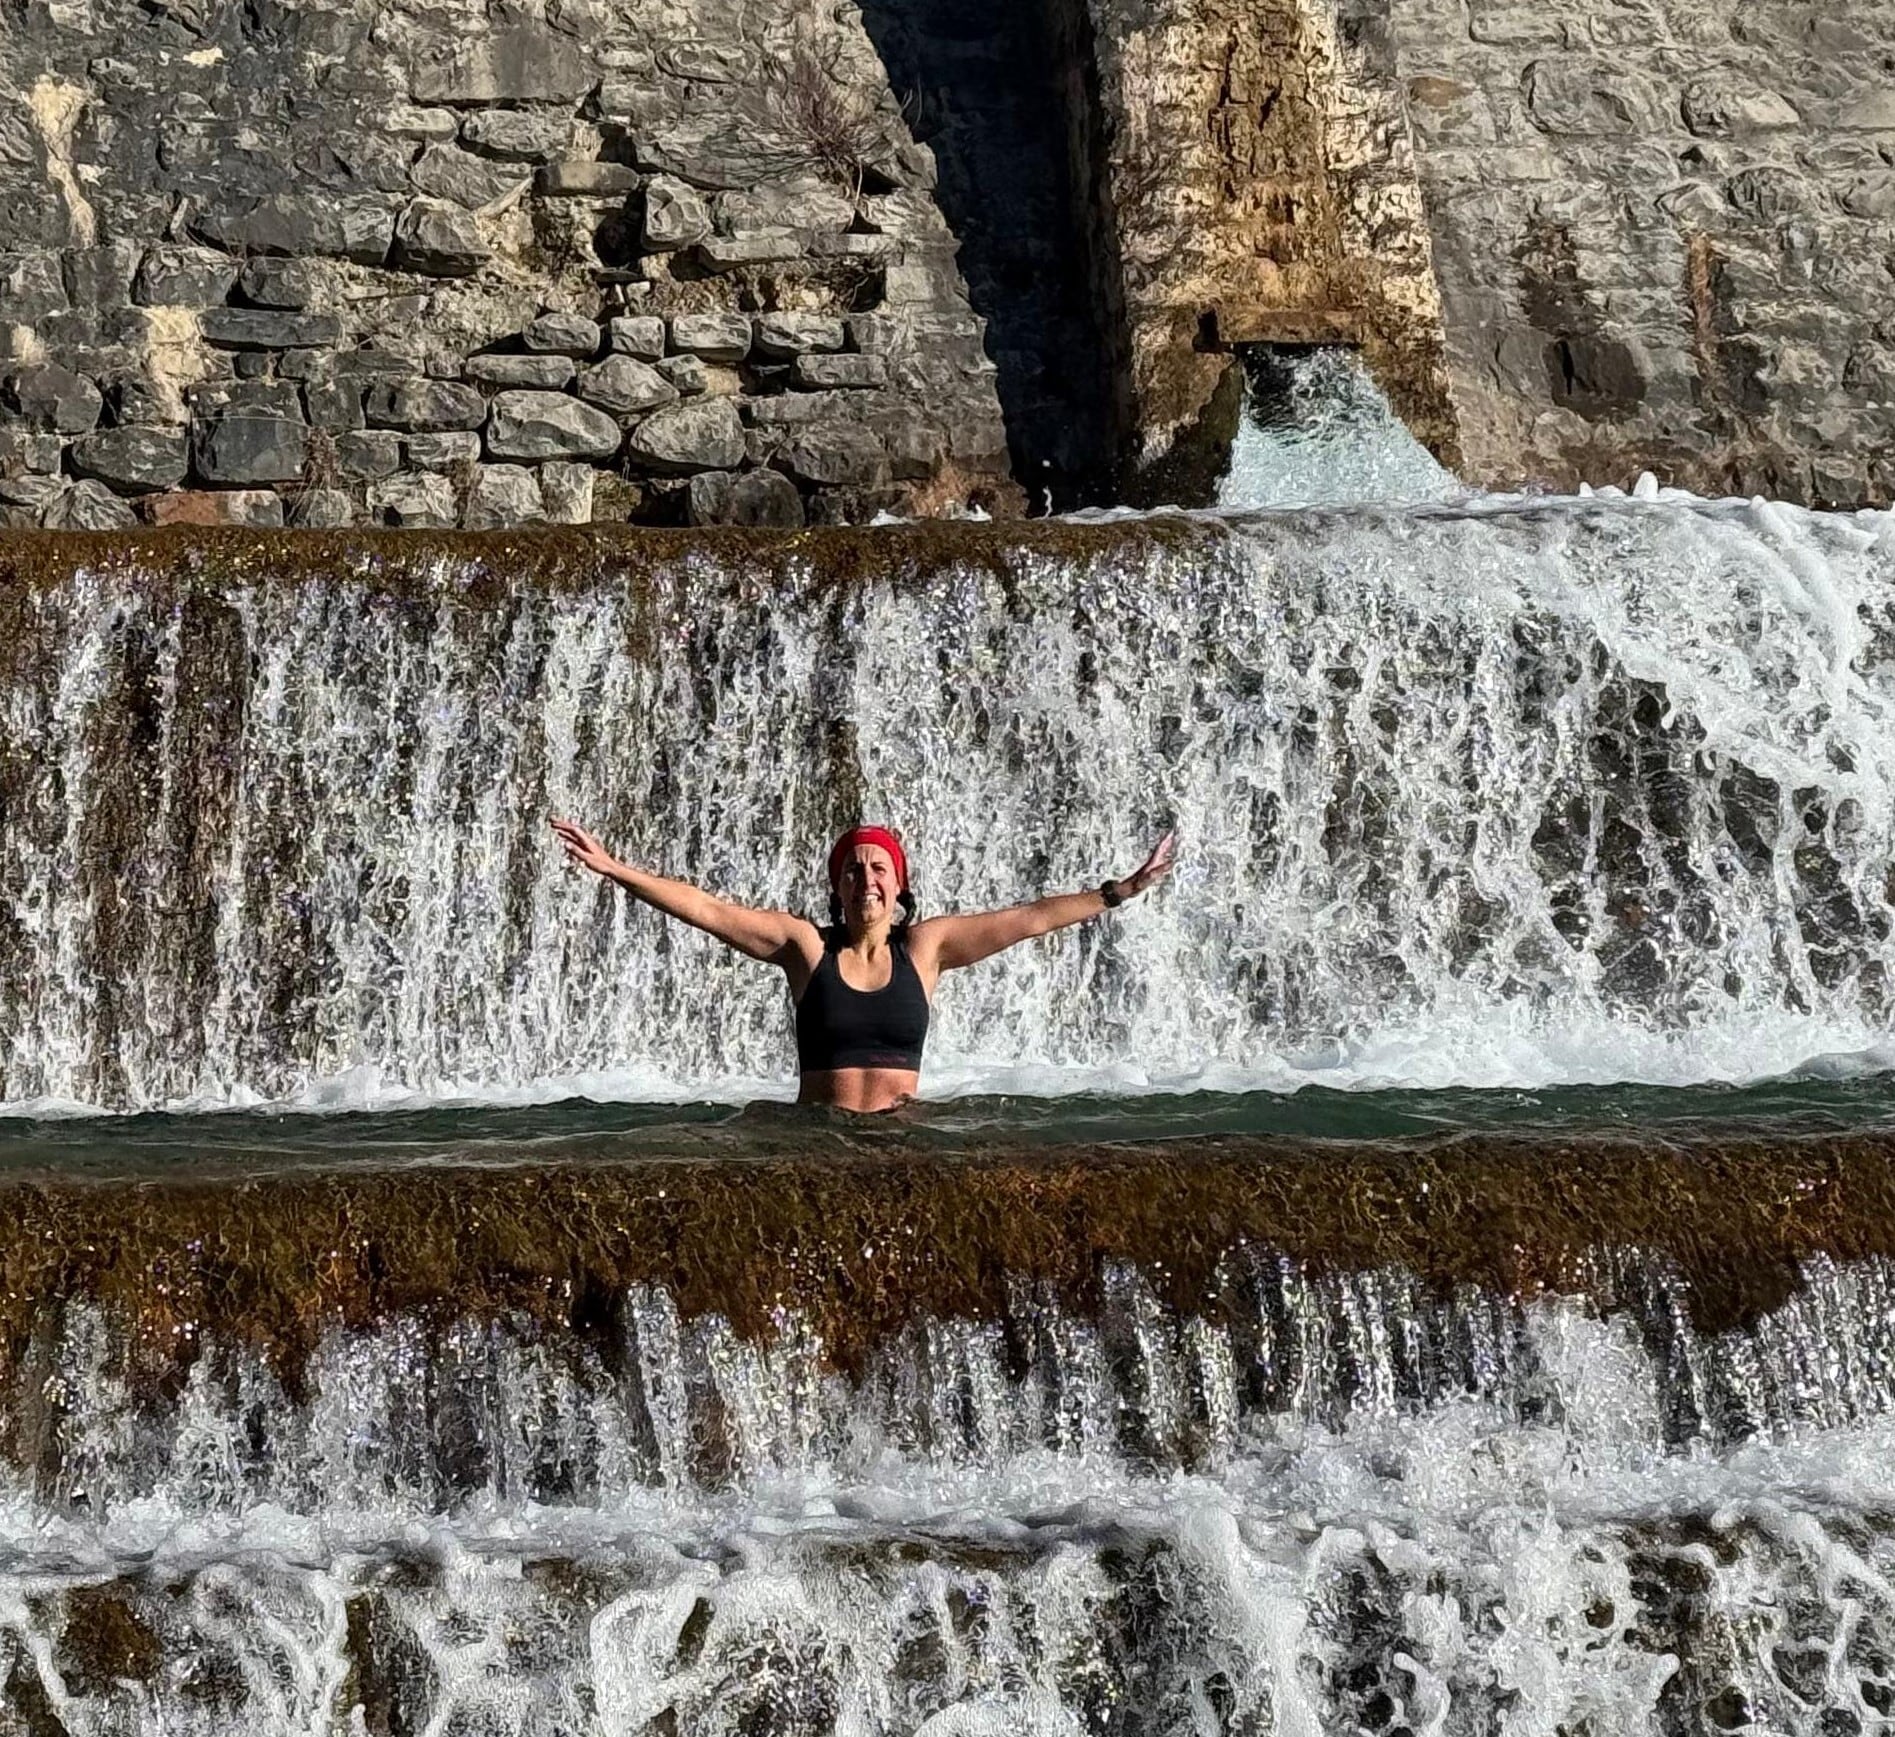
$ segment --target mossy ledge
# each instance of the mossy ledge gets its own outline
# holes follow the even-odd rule
[[[1024,559],[1054,558],[1073,563],[1206,545],[1222,536],[1215,524],[1174,514],[1128,520],[995,522],[931,520],[872,528],[818,528],[792,531],[733,528],[659,529],[602,526],[465,533],[416,531],[269,531],[191,527],[101,533],[25,532],[0,534],[0,600],[68,582],[76,572],[167,580],[185,590],[207,584],[356,582],[391,591],[439,590],[443,567],[453,570],[455,596],[470,602],[501,599],[525,580],[544,590],[564,591],[608,577],[639,579],[695,560],[715,562],[785,587],[855,586],[877,579],[923,585],[936,574],[971,569],[1002,577]]]
[[[923,1316],[1000,1317],[1019,1283],[1044,1285],[1080,1311],[1096,1305],[1106,1262],[1135,1261],[1173,1308],[1218,1317],[1221,1257],[1242,1245],[1270,1248],[1315,1271],[1401,1265],[1439,1287],[1468,1283],[1511,1295],[1584,1288],[1592,1250],[1631,1246],[1668,1258],[1689,1283],[1698,1327],[1717,1331],[1771,1310],[1797,1286],[1799,1263],[1820,1253],[1842,1261],[1895,1252],[1895,1134],[1689,1142],[1468,1138],[1427,1146],[1366,1146],[1235,1139],[946,1157],[905,1148],[842,1157],[561,1162],[522,1167],[326,1172],[219,1181],[14,1180],[0,1186],[0,1322],[10,1378],[50,1305],[88,1297],[136,1324],[155,1381],[188,1362],[200,1337],[245,1338],[268,1351],[292,1380],[322,1333],[404,1312],[435,1319],[522,1314],[584,1334],[609,1331],[627,1286],[663,1285],[687,1316],[721,1313],[744,1335],[767,1335],[779,1308],[802,1308],[819,1323],[838,1365],[853,1368],[875,1343]]]

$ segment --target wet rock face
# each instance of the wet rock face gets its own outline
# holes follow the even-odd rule
[[[925,151],[916,146],[859,18],[786,0],[761,8],[667,7],[598,15],[539,0],[473,20],[374,1],[350,11],[197,6],[33,8],[12,19],[0,44],[0,477],[3,526],[172,522],[493,525],[592,515],[681,524],[726,510],[742,523],[863,520],[884,509],[1009,503],[1005,442],[980,320],[969,310]],[[830,443],[876,448],[847,485],[815,483],[778,460],[788,422]],[[913,448],[917,420],[934,436],[925,476],[890,458]],[[469,434],[444,462],[425,437]],[[363,424],[415,440],[365,440]]]
[[[1466,475],[1480,482],[1629,482],[1641,467],[1704,493],[1766,493],[1819,505],[1884,504],[1895,489],[1886,454],[1895,424],[1895,356],[1882,329],[1889,280],[1883,261],[1895,119],[1885,67],[1895,34],[1885,9],[1665,0],[1632,11],[1486,0],[1446,8],[1432,0],[1372,0],[1351,9],[1391,38],[1427,206]]]

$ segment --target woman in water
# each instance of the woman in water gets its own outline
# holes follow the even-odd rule
[[[831,926],[825,929],[789,912],[748,908],[716,897],[693,885],[618,863],[591,834],[570,821],[551,822],[570,860],[625,887],[635,898],[785,972],[795,1007],[801,1101],[860,1111],[885,1111],[916,1093],[934,986],[944,971],[971,965],[1020,942],[1084,921],[1139,895],[1165,875],[1172,865],[1173,838],[1166,834],[1139,870],[1092,890],[1056,895],[1000,910],[916,920],[904,849],[896,835],[879,827],[856,827],[839,838],[829,856]]]

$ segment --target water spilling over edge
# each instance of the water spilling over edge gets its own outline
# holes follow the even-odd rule
[[[0,1098],[109,1107],[591,1095],[654,1099],[780,1091],[790,1069],[786,999],[771,975],[567,875],[543,832],[548,812],[580,814],[626,855],[752,901],[812,909],[824,843],[864,812],[905,827],[926,908],[979,906],[1094,882],[1175,821],[1187,863],[1169,890],[1123,917],[1010,955],[943,985],[927,1074],[931,1091],[1498,1085],[1752,1079],[1886,1047],[1891,735],[1889,521],[1736,504],[1591,500],[1201,522],[932,528],[785,539],[516,538],[506,543],[223,540],[96,545],[88,564],[27,539],[3,598],[6,842],[0,853]]]

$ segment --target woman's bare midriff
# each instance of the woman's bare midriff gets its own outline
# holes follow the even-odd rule
[[[918,1093],[919,1071],[887,1068],[847,1068],[803,1073],[797,1102],[807,1104],[820,1104],[857,1112],[877,1112],[892,1109]]]

